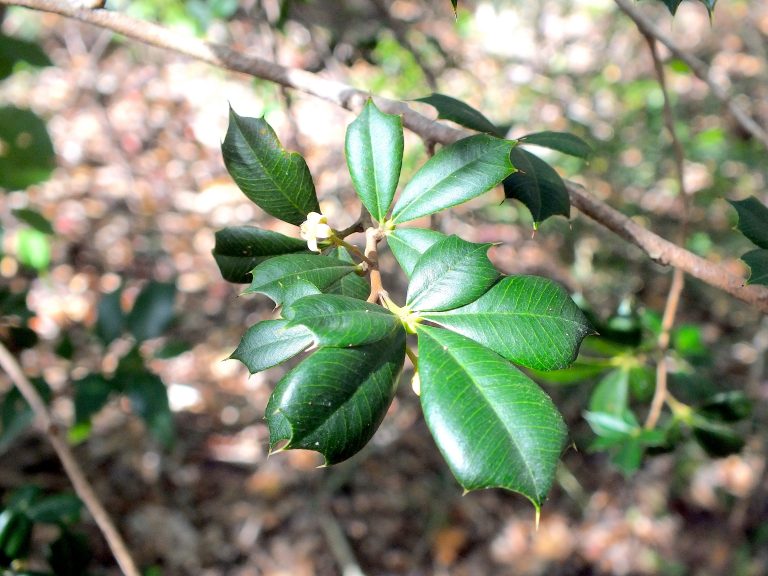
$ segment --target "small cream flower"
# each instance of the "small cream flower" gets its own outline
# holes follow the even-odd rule
[[[327,222],[327,218],[321,214],[315,212],[311,212],[307,215],[307,219],[300,227],[300,234],[301,238],[307,241],[308,248],[312,251],[317,252],[322,252],[318,246],[318,240],[325,240],[333,237],[333,231]]]

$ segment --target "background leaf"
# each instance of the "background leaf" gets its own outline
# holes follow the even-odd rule
[[[176,286],[172,283],[150,281],[142,290],[138,296],[131,311],[126,318],[126,325],[128,329],[138,342],[162,336],[173,320],[175,313],[174,309],[176,294]]]
[[[372,437],[384,417],[393,397],[405,355],[405,331],[400,329],[387,339],[372,345],[348,348],[321,348],[291,371],[278,383],[267,406],[266,416],[269,427],[271,448],[283,440],[288,440],[285,449],[302,448],[320,452],[328,465],[345,460],[359,451]]]
[[[24,40],[5,35],[0,30],[0,80],[7,78],[13,71],[16,64],[20,62],[24,62],[32,66],[42,67],[51,65],[51,61],[37,43]]]
[[[298,354],[310,346],[314,339],[312,334],[303,326],[288,326],[288,320],[280,319],[259,322],[247,330],[237,348],[230,357],[243,363],[248,369],[251,374],[259,372],[279,364]]]
[[[247,197],[269,214],[281,220],[298,225],[304,222],[309,212],[320,212],[311,175],[304,159],[297,153],[290,153],[284,150],[272,128],[263,118],[252,118],[239,116],[230,108],[230,118],[228,130],[222,146],[222,151],[227,170]]]
[[[740,201],[729,201],[731,205],[735,208],[738,214],[738,228],[746,237],[760,248],[768,249],[768,208],[753,196]]]
[[[369,212],[379,222],[383,221],[393,200],[399,179],[402,163],[404,142],[402,120],[400,116],[381,113],[370,98],[357,119],[348,126],[345,143],[345,150],[348,169],[358,195]]]
[[[100,411],[107,402],[110,396],[116,390],[116,384],[111,382],[101,374],[90,374],[85,377],[73,383],[74,391],[75,421],[76,425],[89,424],[93,415]]]
[[[44,121],[32,111],[11,106],[0,107],[0,151],[0,187],[12,190],[20,190],[48,179],[55,165],[55,155],[53,146]]]
[[[160,444],[167,448],[173,444],[174,438],[174,431],[172,415],[168,400],[167,390],[161,378],[145,370],[133,372],[125,382],[125,391],[130,398],[133,410],[145,421],[149,431]]]
[[[561,416],[548,396],[531,380],[511,364],[493,352],[471,340],[448,330],[420,325],[418,329],[419,371],[421,383],[421,401],[427,424],[440,450],[460,484],[467,490],[494,487],[502,487],[521,493],[539,508],[552,484],[557,463],[566,439],[566,428]]]
[[[41,272],[47,269],[50,264],[51,258],[51,247],[48,235],[32,228],[23,228],[18,231],[16,238],[16,255],[19,262],[24,265]]]
[[[514,148],[511,152],[511,160],[518,170],[504,179],[503,184],[506,198],[519,200],[528,208],[536,225],[554,215],[570,216],[570,202],[567,190],[563,181],[556,171],[545,162],[533,154],[521,148]]]
[[[552,149],[571,156],[588,159],[592,152],[591,147],[583,140],[576,135],[566,132],[544,131],[528,134],[523,136],[518,139],[518,144],[530,144]]]
[[[14,217],[20,221],[25,223],[37,231],[47,235],[54,235],[54,230],[49,220],[41,214],[33,209],[24,209],[15,209],[11,211]]]
[[[416,101],[427,103],[435,108],[438,112],[438,119],[449,120],[469,129],[498,136],[503,136],[497,127],[480,112],[462,101],[449,96],[438,93],[433,93],[428,96],[416,99]]]
[[[427,249],[417,262],[413,270],[407,294],[406,303],[413,311],[440,311],[459,307],[475,300],[487,291],[499,277],[498,272],[488,258],[487,253],[491,244],[479,244],[468,242],[456,236],[452,235],[437,242]]]
[[[750,268],[750,275],[746,284],[757,284],[768,285],[768,250],[764,249],[756,249],[744,254],[741,258]]]
[[[387,244],[406,275],[410,278],[417,261],[428,248],[437,242],[446,237],[446,235],[435,230],[416,228],[398,228],[387,234]]]
[[[550,370],[565,367],[575,359],[581,342],[592,330],[583,314],[561,286],[547,279],[533,276],[509,276],[502,279],[477,300],[463,307],[444,312],[425,313],[423,318],[462,334],[493,350],[505,358],[518,364],[540,370]]]
[[[251,271],[255,266],[269,258],[277,255],[300,252],[308,252],[306,241],[289,237],[279,233],[250,226],[238,226],[225,228],[215,233],[215,245],[213,251],[213,255],[224,279],[231,282],[242,283],[247,283],[252,280]]]
[[[442,149],[423,165],[404,189],[393,210],[392,221],[406,222],[467,201],[489,190],[498,184],[514,170],[509,155],[514,143],[484,134],[479,134],[458,141]]]
[[[101,340],[104,345],[108,345],[113,341],[122,335],[125,327],[125,316],[121,308],[122,288],[109,293],[103,294],[98,305],[98,314],[95,329],[96,334]]]

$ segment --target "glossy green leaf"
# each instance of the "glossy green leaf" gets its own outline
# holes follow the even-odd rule
[[[33,523],[25,513],[11,510],[4,510],[0,515],[0,561],[6,559],[9,561],[26,558],[29,553],[31,545]]]
[[[410,278],[417,261],[426,250],[437,242],[445,238],[445,234],[431,229],[411,228],[398,228],[387,234],[387,243],[393,254],[406,275]]]
[[[459,483],[467,490],[494,487],[501,487],[521,493],[539,508],[551,487],[557,463],[566,439],[566,428],[561,416],[548,396],[531,380],[511,364],[493,352],[471,340],[453,332],[434,327],[418,325],[419,372],[421,384],[421,402],[427,424],[441,452]]]
[[[285,151],[271,127],[263,118],[252,118],[239,116],[230,108],[230,118],[228,130],[222,146],[222,152],[227,170],[247,197],[269,214],[281,220],[298,225],[304,222],[309,212],[320,212],[313,182],[305,160],[298,154]]]
[[[40,272],[46,270],[50,264],[51,256],[51,245],[48,235],[32,228],[24,228],[18,231],[16,238],[16,255],[19,262],[24,265],[34,269]]]
[[[591,395],[589,403],[589,412],[604,413],[620,416],[627,410],[629,401],[629,370],[618,368],[613,370],[603,377],[597,385]]]
[[[442,149],[423,166],[406,186],[393,209],[392,220],[401,223],[416,219],[465,202],[482,194],[497,185],[506,177],[514,171],[509,155],[515,143],[483,134],[479,134],[461,140]]]
[[[402,164],[404,141],[401,116],[382,113],[370,98],[358,118],[349,125],[346,135],[345,149],[348,168],[357,193],[367,210],[379,222],[383,221],[393,200],[398,183]]]
[[[173,320],[175,315],[174,307],[176,295],[176,286],[172,283],[150,281],[142,290],[138,296],[131,311],[126,318],[126,325],[128,329],[138,342],[162,336]]]
[[[325,292],[331,294],[337,294],[363,300],[367,299],[371,290],[370,285],[366,278],[355,273],[351,273],[343,277],[328,287]],[[349,253],[344,247],[336,247],[328,251],[327,255],[352,264],[356,263]]]
[[[107,345],[122,335],[125,328],[125,316],[122,310],[121,302],[122,296],[122,289],[118,289],[113,292],[102,295],[98,305],[98,313],[95,328],[96,333],[104,345]]]
[[[391,338],[394,333],[403,329],[401,321],[388,310],[381,306],[345,296],[326,294],[303,297],[292,304],[289,312],[291,320],[289,326],[304,326],[313,334],[315,343],[319,346],[347,347],[368,344]]]
[[[511,159],[517,170],[503,181],[504,193],[507,198],[519,200],[528,208],[536,225],[552,216],[560,215],[570,217],[570,202],[567,190],[563,181],[556,171],[545,162],[533,154],[521,148],[516,148],[511,151]]]
[[[55,152],[44,121],[31,111],[10,106],[0,107],[0,188],[19,190],[48,179],[55,165]]]
[[[512,276],[503,278],[476,301],[455,310],[423,314],[424,318],[460,333],[493,350],[507,359],[519,364],[539,370],[550,370],[566,367],[576,358],[580,344],[584,337],[593,332],[583,314],[561,286],[547,279],[533,276]]]
[[[488,258],[487,253],[491,243],[479,244],[468,242],[456,236],[452,235],[437,242],[427,249],[417,262],[412,272],[407,294],[406,303],[409,308],[415,311],[438,311],[449,310],[469,303],[480,297],[492,286],[500,275]]]
[[[31,42],[8,36],[0,32],[0,81],[11,75],[16,64],[20,62],[24,62],[32,66],[41,67],[52,65],[50,60],[37,43]]]
[[[768,250],[764,249],[756,249],[742,255],[741,259],[750,267],[750,275],[746,284],[757,284],[768,285]],[[768,222],[765,226],[768,227]]]
[[[288,326],[289,322],[284,319],[262,321],[249,328],[243,336],[239,345],[230,358],[238,360],[246,366],[251,374],[256,373],[277,365],[295,356],[310,346],[313,341],[313,336],[304,326]]]
[[[167,390],[162,380],[156,375],[145,370],[133,373],[131,377],[125,384],[125,391],[130,398],[133,411],[144,420],[150,432],[160,444],[167,448],[171,446],[174,440],[174,431],[172,415],[168,401]]]
[[[399,329],[389,338],[371,345],[347,348],[321,348],[288,373],[277,385],[267,406],[266,416],[270,432],[270,445],[273,449],[282,441],[287,440],[286,449],[296,448],[313,450],[323,454],[327,465],[345,460],[359,451],[372,437],[385,415],[394,395],[405,354],[405,331]]]
[[[300,252],[307,252],[307,245],[305,241],[293,238],[271,231],[249,226],[227,227],[215,233],[215,245],[213,251],[213,255],[224,279],[231,282],[246,283],[252,280],[250,272],[257,265],[269,258],[278,255]]]
[[[85,377],[73,383],[74,390],[75,424],[88,424],[92,416],[101,410],[115,390],[115,385],[101,374],[90,374]]]
[[[747,238],[760,248],[768,249],[768,208],[764,205],[756,198],[753,196],[740,201],[729,201],[731,205],[735,208],[738,214],[738,222],[737,227]]]
[[[416,99],[416,101],[427,103],[435,108],[438,113],[438,119],[449,120],[469,129],[498,136],[504,136],[499,133],[499,129],[479,111],[462,101],[449,96],[437,93],[433,93],[428,96]]]
[[[47,235],[54,235],[54,230],[49,220],[37,211],[30,209],[13,209],[12,213],[16,219],[25,223],[37,231]]]
[[[587,158],[591,155],[592,151],[591,147],[583,140],[574,134],[564,132],[544,131],[525,135],[518,139],[519,145],[528,144],[535,145],[555,150],[568,155],[581,158]]]
[[[331,257],[307,254],[290,254],[273,257],[259,265],[252,271],[253,281],[243,293],[261,293],[267,295],[277,304],[282,304],[287,290],[297,282],[306,282],[324,291],[346,275],[354,272],[356,268],[353,264]]]
[[[598,412],[585,412],[584,417],[596,435],[609,440],[620,440],[634,435],[638,433],[640,429],[639,424],[631,411],[625,410],[621,415]]]

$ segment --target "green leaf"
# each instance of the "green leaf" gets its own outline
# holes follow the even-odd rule
[[[0,32],[0,80],[5,79],[13,73],[15,65],[19,62],[25,62],[29,65],[39,67],[50,66],[51,62],[45,53],[36,43],[23,40],[8,36]]]
[[[684,0],[661,0],[669,10],[671,14],[675,15],[677,10],[677,9],[682,2]]]
[[[126,382],[125,391],[129,396],[133,410],[145,421],[150,432],[160,444],[167,448],[171,446],[174,440],[174,432],[172,415],[168,401],[167,390],[164,383],[158,376],[147,371],[139,371],[132,374],[131,378]]]
[[[95,329],[97,336],[100,338],[104,345],[108,345],[122,334],[125,328],[125,316],[123,313],[121,304],[122,294],[122,289],[118,289],[113,292],[102,295],[98,305],[98,314]]]
[[[31,209],[13,209],[12,213],[16,219],[25,223],[37,231],[47,235],[54,235],[54,230],[49,220],[36,211]]]
[[[745,439],[728,426],[717,422],[710,421],[705,418],[696,416],[694,419],[693,426],[693,433],[696,440],[701,447],[712,457],[724,457],[741,451],[745,444]]]
[[[281,220],[298,225],[304,222],[309,212],[320,212],[313,182],[305,160],[297,153],[290,153],[284,150],[271,126],[262,118],[252,118],[239,116],[230,108],[230,118],[228,130],[222,146],[222,152],[227,170],[247,197],[269,214]]]
[[[479,134],[458,141],[442,149],[422,167],[404,189],[393,210],[392,220],[400,223],[416,219],[465,202],[482,194],[497,185],[515,169],[510,160],[509,154],[515,143],[483,134]]]
[[[748,418],[752,411],[752,400],[740,391],[727,391],[718,393],[706,400],[702,405],[697,408],[697,412],[706,418],[719,420],[725,422],[734,422]]]
[[[385,415],[394,395],[405,354],[405,331],[400,329],[387,339],[371,345],[347,348],[321,348],[281,379],[271,397],[266,412],[270,433],[270,446],[274,449],[283,439],[288,441],[284,449],[296,448],[313,450],[322,454],[329,465],[345,460],[359,451],[372,437]]]
[[[741,259],[749,266],[751,272],[746,284],[757,284],[768,285],[768,250],[764,249],[756,249],[742,255]],[[765,225],[768,227],[768,223]]]
[[[552,216],[560,215],[570,217],[570,202],[567,190],[560,176],[547,163],[528,151],[520,148],[516,148],[511,151],[511,159],[517,170],[503,181],[504,193],[507,198],[519,200],[528,208],[536,225]]]
[[[738,201],[729,201],[731,205],[735,208],[738,214],[738,229],[750,240],[760,248],[768,249],[768,208],[753,196],[744,200]]]
[[[35,522],[50,524],[64,524],[78,522],[83,505],[79,498],[73,493],[65,493],[67,492],[44,497],[34,502],[27,511],[27,515]]]
[[[401,116],[381,113],[370,98],[358,118],[349,125],[346,135],[345,149],[348,168],[357,193],[366,208],[377,221],[383,221],[393,200],[399,179],[402,164],[404,141]]]
[[[574,134],[563,132],[546,131],[528,134],[519,138],[518,141],[521,145],[528,144],[535,145],[551,149],[572,156],[586,159],[591,155],[592,151],[591,147],[583,140]]]
[[[138,342],[162,336],[174,318],[174,307],[176,295],[176,286],[172,283],[152,281],[146,285],[137,298],[131,311],[126,318],[126,325],[128,329]]]
[[[326,289],[326,293],[343,295],[362,300],[366,300],[370,294],[371,288],[366,278],[354,273],[352,273],[344,276]],[[327,252],[327,256],[334,257],[351,264],[355,264],[354,260],[349,253],[344,247],[335,247]]]
[[[394,333],[404,329],[400,320],[388,310],[381,306],[345,296],[323,294],[304,297],[294,302],[290,307],[289,313],[291,318],[290,326],[303,325],[313,334],[315,343],[319,346],[347,347],[374,343],[391,338]]]
[[[440,450],[458,481],[467,491],[482,488],[501,487],[521,493],[539,508],[552,484],[557,463],[566,439],[566,428],[561,416],[548,396],[531,380],[511,364],[490,350],[458,334],[438,328],[421,325],[417,327],[421,389],[421,402],[427,424]]]
[[[81,576],[88,573],[87,569],[92,555],[87,539],[80,534],[74,533],[69,530],[62,530],[60,536],[53,542],[50,545],[47,552],[47,558],[53,572],[57,576]]]
[[[444,312],[424,313],[423,318],[460,333],[493,350],[507,359],[521,365],[539,370],[549,370],[562,368],[570,364],[576,358],[582,339],[593,332],[583,314],[561,286],[547,279],[533,276],[512,276],[503,278],[479,299],[461,308]]]
[[[74,389],[75,420],[76,424],[86,424],[90,423],[91,417],[102,409],[115,389],[115,385],[100,374],[90,374],[85,377],[73,383]]]
[[[621,368],[618,368],[605,375],[597,385],[591,395],[589,405],[590,412],[597,413],[603,413],[621,416],[628,409],[629,395],[629,371]]]
[[[325,256],[306,254],[291,254],[273,257],[259,265],[252,271],[253,281],[243,293],[262,293],[268,296],[278,305],[282,304],[288,289],[297,282],[306,282],[324,291],[346,275],[352,273],[356,270],[356,266],[338,259]]]
[[[411,310],[420,311],[443,311],[459,307],[474,301],[487,291],[500,276],[486,255],[491,243],[479,244],[468,242],[453,235],[439,241],[426,250],[417,262],[413,270],[407,294],[406,303]]]
[[[480,112],[464,102],[449,96],[438,93],[433,93],[428,96],[416,99],[416,101],[427,103],[435,108],[438,113],[438,119],[449,120],[469,129],[498,136],[503,136],[497,127]]]
[[[443,233],[431,229],[411,228],[399,228],[390,232],[387,236],[387,243],[393,254],[406,275],[410,278],[417,261],[426,250],[437,242],[446,237]]]
[[[620,440],[634,435],[638,433],[640,429],[639,424],[633,414],[629,410],[625,410],[621,415],[598,412],[585,412],[584,417],[596,435],[609,440]]]
[[[455,15],[457,11],[458,0],[451,0],[452,5],[454,12]]]
[[[257,265],[269,258],[278,255],[300,252],[307,252],[307,245],[305,241],[289,237],[279,233],[250,226],[238,226],[226,228],[215,232],[215,245],[213,251],[213,255],[224,279],[231,282],[240,283],[249,283],[252,279],[250,272]]]
[[[0,407],[0,453],[4,452],[21,433],[33,422],[34,416],[31,408],[16,387],[5,394]],[[36,379],[31,382],[46,403],[51,399],[51,391],[47,384],[41,379]]]
[[[20,263],[41,272],[47,269],[50,263],[51,255],[51,247],[48,235],[31,228],[23,228],[17,232],[16,243],[17,257]]]
[[[230,357],[243,363],[248,369],[251,374],[256,373],[277,365],[295,356],[310,346],[313,341],[313,336],[304,326],[288,326],[289,320],[279,319],[259,322],[247,330],[237,348]]]
[[[12,190],[20,190],[47,180],[55,166],[55,155],[52,143],[43,120],[31,111],[10,106],[0,107],[0,187]]]

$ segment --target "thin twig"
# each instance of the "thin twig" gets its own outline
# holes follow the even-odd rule
[[[307,71],[284,67],[262,59],[248,56],[224,46],[202,41],[145,21],[138,20],[125,15],[104,10],[82,10],[65,3],[52,0],[0,0],[0,4],[21,6],[62,15],[110,30],[140,42],[194,58],[218,67],[239,72],[273,82],[326,100],[353,111],[360,111],[370,94],[343,83],[327,79]],[[641,249],[656,262],[675,267],[768,313],[768,288],[756,285],[745,286],[745,279],[733,274],[725,267],[708,261],[653,233],[593,196],[577,183],[566,182],[571,204],[595,221]],[[377,97],[375,102],[384,112],[403,115],[403,125],[426,140],[447,144],[472,134],[432,120],[416,112],[403,102]]]
[[[141,576],[127,547],[96,493],[77,462],[66,440],[66,429],[54,422],[51,414],[36,389],[31,383],[16,360],[2,343],[0,343],[0,364],[14,384],[31,407],[35,415],[38,427],[47,436],[76,492],[96,522],[120,568],[126,576]]]
[[[708,66],[705,62],[681,48],[669,37],[660,30],[651,20],[646,17],[636,8],[631,0],[614,0],[618,7],[633,21],[642,33],[653,37],[664,45],[675,57],[684,62],[699,79],[706,83],[712,93],[728,110],[741,127],[768,148],[768,131],[762,127],[742,108],[736,102],[732,94],[713,79]]]
[[[659,357],[656,372],[656,385],[649,412],[644,425],[648,429],[655,428],[668,395],[667,377],[668,373],[668,353],[671,334],[684,285],[684,274],[679,268],[675,268],[664,310],[658,343]],[[653,36],[641,30],[651,53],[655,71],[663,96],[663,109],[665,126],[671,138],[678,190],[681,205],[682,221],[677,241],[681,246],[685,243],[689,218],[688,197],[685,181],[684,162],[684,149],[678,137],[666,80],[664,66],[659,53],[656,40]]]

